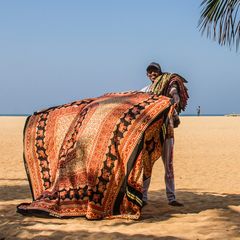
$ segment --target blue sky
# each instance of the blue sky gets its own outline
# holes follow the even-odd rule
[[[164,71],[176,72],[183,76],[189,81],[188,85],[190,97],[186,114],[196,113],[196,107],[200,105],[203,113],[208,114],[240,113],[240,66],[240,53],[221,46],[201,35],[197,27],[200,14],[200,1],[186,0],[123,0],[119,1],[107,0],[71,1],[51,0],[33,1],[1,0],[0,5],[0,79],[1,86],[0,99],[0,114],[29,114],[39,109],[69,102],[88,97],[95,97],[107,92],[114,92],[140,89],[149,83],[145,73],[146,65],[155,60],[160,63]]]

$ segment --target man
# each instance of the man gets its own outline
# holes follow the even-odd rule
[[[150,79],[152,83],[141,90],[141,91],[148,92],[169,97],[173,99],[176,106],[176,110],[174,111],[173,116],[170,120],[165,139],[163,144],[162,155],[162,159],[164,164],[165,170],[165,175],[166,193],[168,200],[168,205],[180,207],[184,205],[176,200],[174,179],[173,168],[173,151],[174,141],[173,128],[179,126],[180,122],[178,114],[181,110],[185,110],[187,103],[188,96],[187,89],[184,85],[187,81],[177,74],[163,73],[159,64],[154,62],[153,62],[146,68],[148,78]],[[145,206],[147,203],[147,193],[150,183],[150,178],[144,180],[143,189],[143,200]]]
[[[200,107],[201,106],[198,106],[197,109],[197,115],[200,116],[200,110],[201,112]]]

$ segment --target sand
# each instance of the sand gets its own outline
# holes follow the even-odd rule
[[[150,197],[149,204],[142,210],[142,217],[140,221],[124,220],[114,220],[88,221],[83,218],[67,219],[48,219],[22,216],[16,212],[16,205],[22,202],[31,202],[31,197],[22,158],[22,131],[26,117],[0,117],[0,228],[0,240],[7,239],[108,239],[202,239],[240,239],[240,121],[240,117],[181,117],[181,124],[175,133],[175,152],[174,160],[176,191],[178,200],[184,202],[185,206],[181,208],[172,207],[168,206],[165,195],[163,176],[163,167],[160,159],[155,164],[149,193]]]

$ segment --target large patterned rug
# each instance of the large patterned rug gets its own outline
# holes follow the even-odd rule
[[[142,205],[142,192],[143,178],[150,176],[153,164],[161,155],[161,147],[164,137],[166,124],[171,107],[171,103],[169,98],[141,92],[124,92],[107,94],[97,98],[78,101],[68,104],[51,108],[35,113],[27,119],[24,131],[24,160],[34,202],[20,204],[17,209],[22,214],[46,215],[60,217],[84,216],[88,219],[116,218],[116,217],[136,219],[140,217]]]

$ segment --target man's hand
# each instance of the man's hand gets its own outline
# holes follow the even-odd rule
[[[177,117],[176,119],[174,116],[173,120],[173,124],[174,128],[177,128],[179,126],[180,122],[180,120],[178,116]]]
[[[173,120],[173,127],[176,128],[178,127],[180,123],[180,119],[176,111],[176,109],[173,114],[173,118],[172,116]]]

